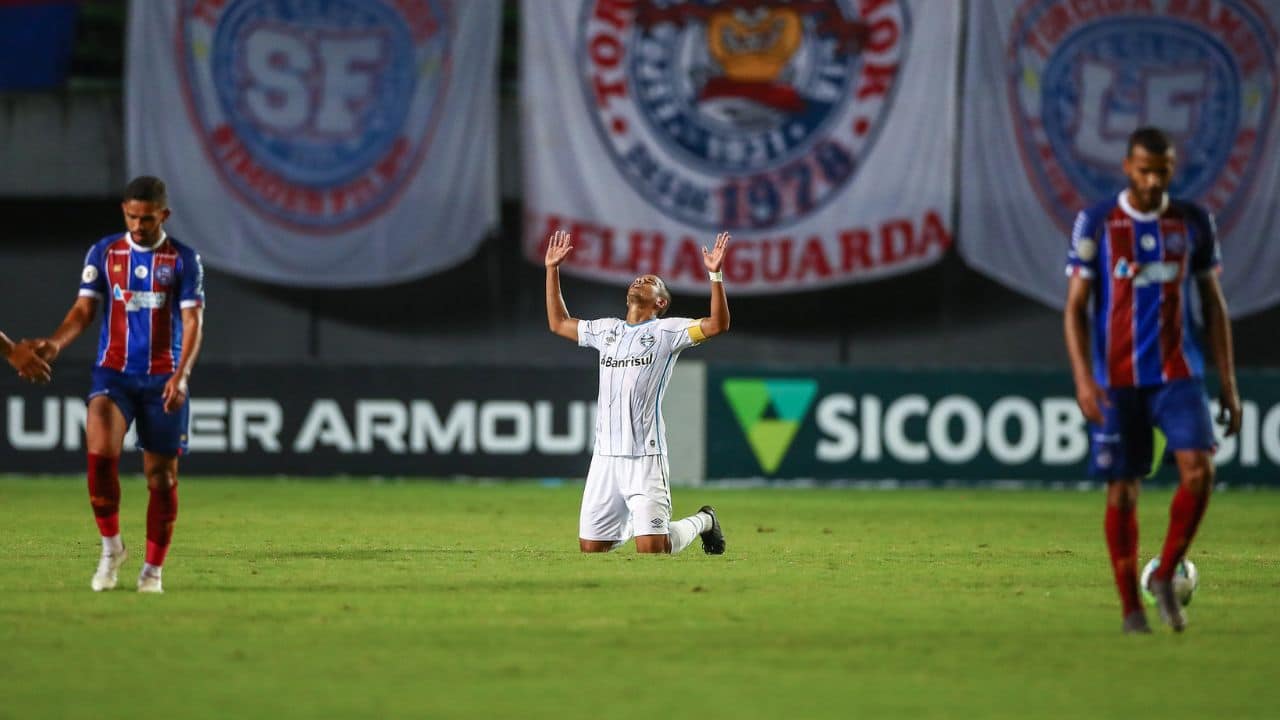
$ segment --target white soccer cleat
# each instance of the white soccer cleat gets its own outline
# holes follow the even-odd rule
[[[100,558],[99,563],[91,581],[91,587],[93,591],[98,592],[114,589],[118,583],[118,571],[128,556],[126,550],[122,549],[116,554],[104,553]]]
[[[145,593],[162,594],[163,592],[161,576],[144,573],[139,576],[137,583],[137,591],[140,593]]]

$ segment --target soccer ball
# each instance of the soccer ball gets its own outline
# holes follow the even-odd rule
[[[1198,571],[1196,567],[1190,560],[1184,559],[1179,564],[1173,578],[1173,586],[1174,592],[1180,603],[1184,607],[1190,604],[1194,593],[1198,585]],[[1148,586],[1149,581],[1160,564],[1159,558],[1152,558],[1146,565],[1141,573],[1140,584],[1141,591],[1147,604],[1154,606],[1156,602],[1154,595],[1149,591]]]

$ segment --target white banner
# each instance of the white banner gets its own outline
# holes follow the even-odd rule
[[[959,251],[970,265],[1007,285],[1058,308],[1065,300],[1064,256],[1073,219],[1080,209],[1116,194],[1127,185],[1120,167],[1131,131],[1152,124],[1168,132],[1177,144],[1178,168],[1171,194],[1193,200],[1216,214],[1223,257],[1222,282],[1232,315],[1248,314],[1280,302],[1280,242],[1276,242],[1280,224],[1280,154],[1276,153],[1277,37],[1280,3],[1249,0],[1134,0],[1082,3],[1075,0],[974,0],[969,3],[967,57],[964,87],[961,210]]]
[[[723,272],[736,292],[765,293],[805,290],[878,278],[931,265],[950,247],[960,3],[918,0],[566,0],[555,2],[526,1],[522,12],[523,122],[526,214],[524,248],[529,260],[540,264],[547,236],[556,228],[571,231],[576,249],[565,270],[588,278],[619,281],[649,272],[660,274],[672,288],[695,292],[708,282],[700,251],[722,229],[735,235]]]
[[[500,31],[500,0],[180,0],[133,0],[130,13],[127,101],[127,151],[129,175],[158,175],[170,185],[171,233],[198,248],[208,265],[256,279],[295,286],[368,286],[406,280],[456,265],[469,257],[497,220],[495,67]]]

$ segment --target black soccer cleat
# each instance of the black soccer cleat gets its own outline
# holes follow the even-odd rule
[[[1161,619],[1171,627],[1176,632],[1181,632],[1185,629],[1187,622],[1181,604],[1175,594],[1172,580],[1159,580],[1153,575],[1148,582],[1148,590],[1154,595]]]
[[[1123,621],[1122,630],[1123,634],[1151,634],[1152,631],[1147,621],[1145,614],[1142,610],[1137,610],[1126,615]]]
[[[699,512],[708,514],[712,520],[711,528],[701,533],[700,537],[705,554],[718,555],[725,553],[726,543],[716,512],[711,506],[705,505],[700,508]]]

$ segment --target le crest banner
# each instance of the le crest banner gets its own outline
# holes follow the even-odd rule
[[[1064,258],[1072,223],[1078,210],[1119,193],[1128,184],[1121,168],[1131,130],[1150,124],[1166,131],[1176,145],[1177,167],[1170,193],[1200,204],[1216,216],[1223,261],[1222,283],[1232,315],[1244,315],[1280,302],[1280,244],[1275,241],[1280,228],[1280,156],[1277,152],[1277,33],[1280,3],[1249,0],[1128,0],[1084,3],[1068,0],[979,0],[969,3],[966,71],[964,80],[960,252],[970,265],[1011,287],[1058,308],[1065,300]]]
[[[495,68],[500,31],[500,0],[133,0],[129,20],[127,87],[127,163],[130,175],[157,175],[169,184],[171,234],[198,248],[208,265],[258,280],[297,286],[352,287],[403,281],[454,266],[469,257],[497,221]]]
[[[561,2],[524,2],[522,17],[525,255],[540,264],[549,233],[561,228],[572,233],[575,251],[564,267],[570,273],[603,281],[629,280],[638,274],[657,273],[675,290],[699,291],[708,283],[701,252],[720,230],[734,234],[723,272],[736,292],[759,294],[799,291],[880,278],[932,265],[950,247],[960,3],[913,0],[565,0]]]

